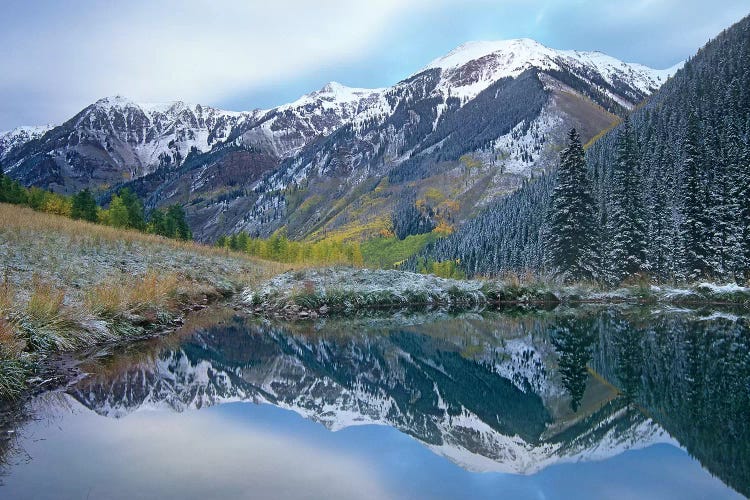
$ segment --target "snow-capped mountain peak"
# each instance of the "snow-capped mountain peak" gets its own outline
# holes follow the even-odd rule
[[[108,112],[121,112],[127,110],[138,110],[151,117],[158,114],[167,115],[176,115],[186,111],[200,114],[211,113],[221,116],[239,117],[253,114],[253,112],[241,112],[224,110],[204,105],[188,103],[179,100],[175,101],[155,102],[138,102],[120,95],[103,97],[96,101],[91,108]]]
[[[437,69],[441,70],[443,82],[442,88],[457,97],[472,98],[491,84],[501,78],[516,77],[528,69],[534,68],[544,71],[568,71],[584,79],[590,80],[594,74],[600,76],[608,85],[615,86],[624,84],[645,94],[653,92],[682,65],[680,64],[665,70],[656,70],[637,63],[627,63],[597,51],[560,50],[550,48],[532,39],[523,38],[497,41],[476,41],[463,44],[446,55],[431,62],[422,71]]]
[[[56,126],[49,124],[40,126],[20,126],[8,131],[0,132],[0,160],[8,152],[12,149],[20,146],[32,140],[37,139]]]
[[[356,88],[346,86],[338,82],[331,81],[318,90],[302,96],[298,99],[290,103],[281,106],[275,109],[282,111],[312,105],[321,104],[335,106],[345,106],[355,104],[361,100],[370,97],[376,96],[383,93],[387,89],[378,88],[374,89]]]
[[[434,60],[423,69],[439,68],[445,70],[459,68],[471,62],[490,55],[506,55],[510,57],[509,62],[529,62],[540,61],[547,57],[554,55],[554,51],[529,38],[494,41],[473,41],[464,43],[445,55]]]

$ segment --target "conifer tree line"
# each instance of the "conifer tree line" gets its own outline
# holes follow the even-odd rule
[[[568,280],[593,280],[614,285],[637,276],[646,276],[655,282],[691,282],[708,279],[746,283],[750,276],[750,18],[746,18],[711,41],[639,109],[585,152],[585,164],[579,142],[572,132],[556,170],[527,182],[520,190],[503,199],[449,237],[432,244],[420,258],[429,257],[439,261],[458,259],[468,275],[495,275],[510,271],[531,271],[545,275],[556,275]],[[410,260],[405,267],[415,267],[416,259]]]
[[[129,188],[124,188],[112,197],[108,208],[100,207],[90,189],[85,189],[69,197],[35,187],[27,188],[0,171],[0,203],[24,205],[38,211],[111,226],[119,228],[132,229],[182,240],[192,240],[193,236],[186,219],[184,209],[179,205],[170,206],[166,210],[156,209],[146,216],[141,200]]]

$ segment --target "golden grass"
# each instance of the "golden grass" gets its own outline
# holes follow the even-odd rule
[[[173,320],[194,304],[203,304],[298,266],[269,262],[243,254],[197,243],[174,240],[130,230],[118,229],[31,210],[20,206],[0,204],[0,346],[0,399],[18,394],[35,365],[51,353],[78,349],[104,342],[138,338],[160,328],[172,327]]]
[[[182,241],[132,230],[116,228],[41,212],[37,212],[29,208],[10,204],[0,203],[0,231],[10,232],[11,240],[14,234],[19,237],[19,232],[35,231],[40,232],[54,232],[63,233],[76,242],[89,241],[100,244],[104,242],[115,243],[132,243],[136,242],[192,252],[199,255],[229,257],[240,259],[264,265],[271,263],[244,254],[190,241]]]
[[[65,291],[59,288],[55,287],[52,283],[43,281],[37,273],[34,273],[32,281],[32,289],[30,297],[26,307],[26,312],[30,318],[38,321],[47,322],[53,321],[61,315],[63,303],[65,298]]]
[[[115,317],[127,313],[135,313],[142,312],[148,309],[166,309],[170,306],[169,301],[175,298],[181,279],[177,274],[173,273],[164,274],[151,270],[141,277],[137,276],[124,275],[118,280],[108,280],[95,286],[84,292],[84,308],[95,315],[105,317]]]
[[[7,359],[17,357],[22,353],[26,346],[26,343],[17,334],[15,327],[3,317],[0,317],[0,359]]]

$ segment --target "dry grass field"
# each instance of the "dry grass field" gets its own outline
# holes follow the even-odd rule
[[[51,353],[77,349],[98,343],[141,337],[172,326],[189,309],[233,293],[289,269],[289,265],[267,262],[221,249],[73,220],[12,205],[0,204],[0,399],[13,396],[23,389],[26,380],[41,360]]]

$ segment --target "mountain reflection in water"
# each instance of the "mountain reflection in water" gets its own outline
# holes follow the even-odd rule
[[[296,413],[333,431],[368,424],[384,425],[397,430],[468,471],[535,475],[553,465],[599,461],[661,443],[685,448],[705,469],[744,496],[750,492],[750,423],[750,358],[748,320],[728,314],[622,309],[583,308],[548,312],[377,317],[290,324],[267,322],[229,314],[194,326],[194,331],[111,353],[98,353],[83,364],[86,375],[54,395],[38,396],[35,418],[62,411],[59,404],[86,407],[99,415],[121,419],[146,410],[167,410],[172,413],[236,402],[266,403]],[[16,456],[24,443],[22,424],[15,448],[5,453]],[[44,398],[57,400],[52,409],[38,410]],[[5,479],[12,485],[15,468],[10,466]]]

